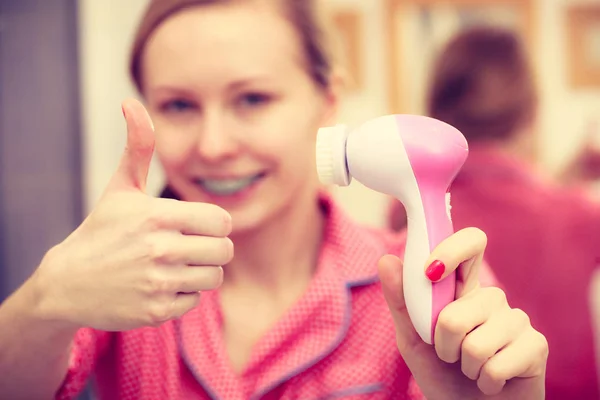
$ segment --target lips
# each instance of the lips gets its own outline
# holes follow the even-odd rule
[[[214,178],[194,179],[195,183],[202,187],[203,190],[210,194],[221,196],[229,196],[240,192],[248,188],[266,175],[266,173],[262,172],[261,173],[243,177],[229,178]]]

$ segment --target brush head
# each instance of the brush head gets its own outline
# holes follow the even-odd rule
[[[348,134],[346,142],[346,162],[349,175],[365,186],[377,192],[392,196],[398,199],[407,207],[420,202],[423,191],[445,192],[462,166],[468,153],[466,141],[460,132],[451,126],[438,120],[427,117],[414,115],[386,115],[369,120],[355,128]]]
[[[348,186],[352,179],[348,170],[346,155],[346,143],[348,135],[348,129],[343,125],[339,125],[332,127],[320,128],[317,134],[316,153],[316,157],[317,173],[322,184],[329,185]]]

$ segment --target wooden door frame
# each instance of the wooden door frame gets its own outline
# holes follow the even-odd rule
[[[533,69],[537,70],[538,19],[535,0],[385,0],[385,30],[387,34],[388,53],[387,62],[387,74],[389,83],[388,98],[389,113],[399,113],[406,112],[407,106],[402,94],[398,89],[407,75],[403,73],[406,61],[406,57],[403,52],[400,38],[395,27],[396,16],[414,6],[427,5],[439,5],[448,4],[464,6],[478,6],[500,4],[514,5],[520,8],[524,15],[525,25],[523,29],[525,40],[525,44],[528,50]]]

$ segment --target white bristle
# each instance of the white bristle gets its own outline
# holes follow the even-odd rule
[[[320,129],[317,135],[316,152],[316,163],[318,175],[321,182],[326,185],[333,185],[346,186],[350,184],[351,179],[346,167],[346,145],[347,131],[345,126],[339,125],[338,126],[325,128]]]

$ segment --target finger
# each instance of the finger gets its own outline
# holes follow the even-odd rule
[[[384,296],[393,318],[395,327],[399,350],[405,356],[406,350],[422,342],[421,341],[409,318],[404,298],[402,272],[403,265],[401,260],[397,257],[392,255],[386,255],[379,260],[378,267],[379,275]]]
[[[218,237],[183,235],[179,233],[171,233],[173,234],[157,235],[154,240],[151,258],[156,262],[163,265],[178,265],[205,266],[224,265],[230,262],[233,257],[234,248],[231,240],[225,236],[224,238]]]
[[[453,363],[459,360],[461,353],[461,345],[464,339],[471,331],[487,321],[493,313],[506,306],[507,303],[505,294],[502,290],[495,287],[488,287],[475,291],[472,295],[463,297],[454,301],[445,307],[441,312],[439,316],[434,335],[435,350],[439,358],[448,363]]]
[[[199,304],[200,297],[200,293],[196,292],[192,293],[181,293],[165,296],[158,301],[151,303],[149,309],[149,324],[153,326],[158,326],[170,320],[180,318]]]
[[[507,381],[514,378],[531,378],[543,376],[548,355],[548,344],[544,336],[532,328],[530,328],[516,340],[504,348],[484,364],[479,378],[477,382],[478,386],[483,393],[487,395],[494,395],[501,392]]]
[[[178,271],[177,278],[179,283],[178,288],[178,292],[183,293],[188,293],[214,290],[220,287],[223,281],[223,268],[219,266],[215,266],[211,267],[185,267]]]
[[[180,265],[182,266],[170,266],[158,267],[150,269],[146,272],[146,276],[139,280],[139,286],[142,292],[146,293],[149,299],[159,299],[162,303],[165,297],[167,302],[175,293],[189,293],[203,291],[213,290],[219,287],[223,281],[223,269],[219,266],[207,266],[197,267]]]
[[[111,180],[109,188],[128,189],[136,189],[141,191],[145,191],[147,177],[154,149],[154,130],[149,116],[145,108],[139,101],[133,99],[129,99],[123,102],[122,107],[127,124],[127,143],[118,168]]]
[[[197,291],[192,293],[178,293],[175,298],[171,306],[171,311],[168,319],[176,319],[180,318],[193,309],[198,306],[200,299],[201,295]]]
[[[192,235],[200,235],[218,237],[224,237],[230,234],[232,229],[232,220],[230,214],[221,207],[208,203],[185,202],[172,199],[156,199],[160,205],[156,208],[155,219],[162,228],[177,230],[183,234]]]
[[[465,228],[455,233],[447,238],[434,248],[427,261],[425,273],[432,282],[439,282],[458,269],[457,282],[457,297],[460,297],[473,290],[479,287],[479,269],[487,243],[487,238],[484,232],[476,228]]]
[[[461,368],[465,376],[473,380],[479,379],[481,369],[485,363],[499,351],[519,336],[530,324],[529,317],[522,310],[516,309],[511,309],[507,308],[492,315],[490,319],[474,330],[466,336],[462,343],[461,354]]]

